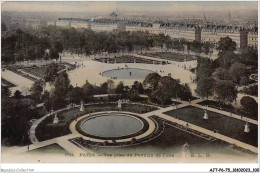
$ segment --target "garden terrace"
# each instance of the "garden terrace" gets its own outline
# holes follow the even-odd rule
[[[59,120],[58,124],[53,124],[53,120],[55,116],[54,114],[49,116],[46,118],[37,126],[36,131],[36,136],[39,141],[42,141],[66,135],[71,133],[69,127],[70,123],[78,117],[82,116],[86,114],[94,112],[107,111],[116,111],[120,110],[117,107],[117,103],[107,103],[105,104],[93,104],[85,106],[85,110],[84,112],[80,112],[78,107],[72,108],[72,109],[59,112],[57,116]],[[137,104],[122,104],[122,106],[121,110],[124,111],[132,112],[137,113],[144,113],[152,111],[158,109],[152,106],[148,106]]]
[[[220,110],[221,107],[221,110],[236,114],[238,115],[247,117],[253,119],[257,120],[258,118],[258,116],[254,117],[256,116],[251,116],[245,113],[240,110],[235,108],[231,105],[226,105],[226,104],[224,105],[219,103],[219,102],[211,100],[206,100],[198,103],[197,104],[201,105],[206,106]]]
[[[13,68],[9,68],[7,69],[13,72],[26,78],[32,81],[37,82],[38,80],[38,79],[31,76],[27,74],[23,73],[22,72],[17,70],[18,69]]]
[[[135,63],[133,62],[137,63],[150,64],[161,64],[161,61],[159,61],[147,59],[142,58],[129,55],[125,55],[121,56],[118,56],[120,57],[115,56],[112,58],[104,58],[94,59],[97,61],[107,63],[107,62],[112,63],[112,64],[116,62],[117,63]],[[162,63],[164,64],[167,62]]]
[[[214,112],[208,111],[208,113],[209,119],[207,120],[203,119],[204,111],[205,110],[201,109],[191,106],[186,106],[188,107],[181,108],[179,109],[166,112],[164,113],[166,114],[173,117],[187,122],[219,133],[224,135],[238,140],[245,143],[255,146],[257,146],[258,140],[258,134],[257,130],[258,128],[256,125],[249,123],[250,128],[250,132],[245,134],[244,129],[245,122],[240,120],[223,115]]]
[[[179,53],[171,52],[158,52],[154,53],[148,53],[142,54],[146,56],[158,58],[168,60],[180,62],[184,62],[185,60],[187,61],[196,60],[197,58],[197,56],[189,55],[184,55]]]
[[[34,66],[27,68],[23,68],[22,70],[33,75],[43,79],[45,75],[45,73],[47,66],[45,65],[43,66]],[[58,71],[63,70],[61,69],[65,69],[65,65],[61,64],[58,64]]]

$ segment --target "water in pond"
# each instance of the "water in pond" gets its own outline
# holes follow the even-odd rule
[[[122,68],[124,69],[119,68],[119,69],[108,70],[108,71],[103,72],[103,76],[108,77],[115,79],[119,79],[124,80],[124,79],[133,80],[139,80],[143,79],[150,73],[154,73],[153,71],[149,70],[133,68]]]
[[[86,132],[88,134],[101,137],[117,137],[124,136],[136,133],[142,129],[143,125],[142,121],[134,117],[125,115],[120,115],[112,114],[114,115],[102,116],[94,117],[94,118],[84,121],[81,125],[82,130]]]

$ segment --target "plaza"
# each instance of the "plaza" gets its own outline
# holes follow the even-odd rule
[[[188,158],[187,162],[195,162],[190,156],[197,153],[202,153],[206,155],[208,151],[217,158],[227,154],[230,156],[249,157],[249,163],[254,157],[257,152],[257,135],[258,121],[253,119],[232,113],[212,107],[208,107],[200,103],[202,99],[194,97],[192,101],[187,101],[172,99],[174,105],[168,105],[164,106],[152,104],[147,101],[141,102],[123,102],[119,104],[119,100],[111,102],[107,101],[102,101],[78,104],[50,112],[33,122],[30,128],[29,133],[30,145],[14,149],[11,153],[36,153],[52,151],[55,153],[73,153],[73,156],[79,157],[84,153],[103,155],[104,152],[112,154],[133,153],[136,151],[142,151],[144,146],[148,146],[146,153],[152,155],[158,152],[162,153],[166,152],[184,159]],[[104,57],[114,58],[115,54],[109,54],[90,56],[84,56],[72,55],[69,53],[61,53],[61,61],[56,61],[56,63],[65,63],[75,65],[76,69],[68,70],[65,66],[71,83],[74,87],[82,87],[87,80],[97,87],[109,79],[114,81],[116,85],[121,81],[126,85],[131,86],[136,81],[143,82],[144,78],[150,73],[157,73],[163,76],[170,76],[175,79],[179,79],[181,84],[189,84],[193,96],[195,96],[196,83],[194,81],[196,75],[189,70],[197,66],[197,61],[192,59],[185,61],[175,61],[168,59],[166,64],[158,63],[149,63],[139,62],[123,63],[95,61]],[[4,70],[1,77],[16,85],[13,91],[31,86],[34,82],[8,70]],[[159,62],[164,61],[162,58],[134,53],[126,55],[137,57],[141,59]],[[27,70],[27,73],[38,78],[42,77],[34,71]],[[247,122],[249,125],[250,132],[245,134],[244,129]],[[203,120],[204,110],[208,111],[208,120]],[[52,86],[46,82],[45,90],[50,91]],[[9,80],[15,77],[15,81]],[[82,163],[82,160],[76,160]],[[120,148],[119,150],[113,148]]]

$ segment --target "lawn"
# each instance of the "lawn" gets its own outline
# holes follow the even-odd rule
[[[42,153],[47,154],[45,153],[52,154],[62,154],[69,153],[66,150],[59,145],[55,143],[56,144],[53,144],[42,147],[32,150],[28,151],[28,153]]]
[[[196,60],[198,58],[195,56],[189,55],[179,54],[181,53],[169,52],[158,52],[154,53],[148,53],[143,55],[147,56],[154,57],[162,59],[170,60],[174,61],[183,62],[186,58],[186,61]]]
[[[186,107],[182,108],[179,109],[166,112],[164,113],[170,116],[175,117],[179,119],[210,130],[217,130],[219,133],[224,135],[241,141],[242,142],[247,143],[254,146],[257,146],[258,140],[258,126],[249,123],[250,128],[250,132],[245,134],[244,129],[245,122],[240,120],[222,115],[214,112],[208,111],[209,120],[206,120],[202,118],[204,114],[204,110],[195,107],[189,106]]]
[[[258,116],[251,116],[242,112],[238,109],[235,108],[231,105],[223,105],[218,102],[211,100],[207,100],[203,101],[197,104],[204,105],[202,106],[207,105],[212,108],[219,109],[221,105],[221,109],[224,111],[230,112],[235,114],[247,117],[253,119],[257,120],[258,118]]]
[[[54,115],[50,116],[46,118],[37,126],[36,131],[36,136],[39,141],[42,141],[50,139],[57,137],[66,135],[71,133],[69,127],[70,123],[77,117],[83,116],[85,114],[92,112],[109,111],[118,110],[117,105],[116,103],[110,103],[108,104],[97,104],[93,105],[85,106],[85,110],[86,111],[82,112],[79,111],[79,107],[70,109],[70,110],[65,111],[58,113],[59,123],[55,124],[53,124]],[[137,113],[144,113],[157,109],[157,108],[147,106],[137,105],[123,104],[121,110],[124,111],[132,112]]]
[[[36,66],[34,67],[26,68],[22,69],[22,70],[31,74],[38,77],[43,78],[44,78],[45,74],[45,73],[47,66]],[[59,64],[58,66],[58,70],[61,70],[65,68],[66,67],[62,64]]]

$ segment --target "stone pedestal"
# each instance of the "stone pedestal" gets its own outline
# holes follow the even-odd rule
[[[244,130],[245,133],[249,133],[250,131],[249,127],[248,122],[246,122]]]
[[[207,110],[204,110],[204,114],[203,119],[209,119],[208,115]]]

